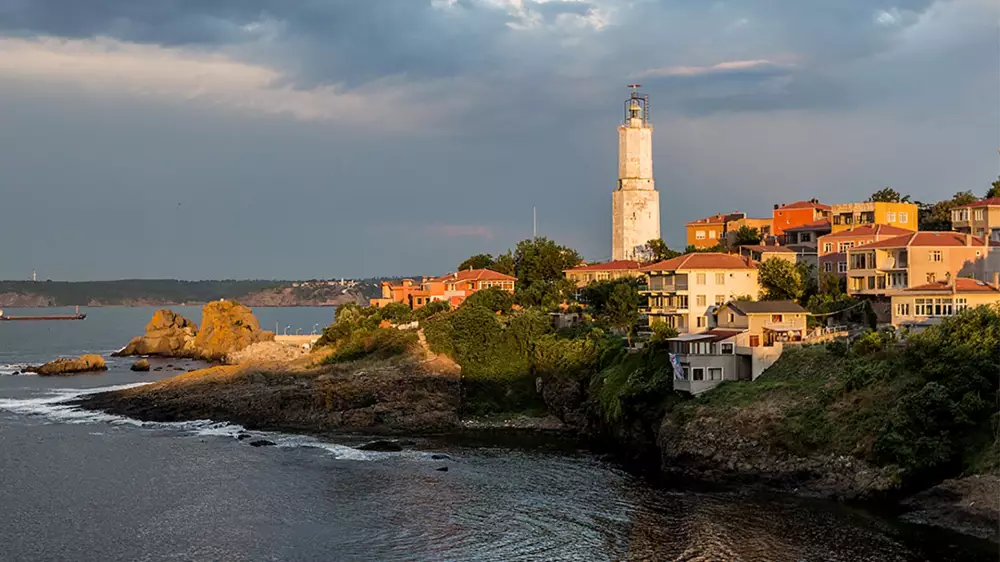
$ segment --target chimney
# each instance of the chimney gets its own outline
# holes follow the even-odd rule
[[[966,246],[972,246],[972,241],[973,237],[971,233],[967,233],[966,235],[965,233],[966,242]]]
[[[1000,272],[994,270],[993,275],[993,283],[994,287],[1000,287]]]
[[[779,209],[779,204],[774,204],[773,208],[776,210]]]

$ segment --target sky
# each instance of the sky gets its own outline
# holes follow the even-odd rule
[[[719,212],[740,211],[767,217],[773,204],[817,197],[828,203],[862,200],[886,185],[925,201],[943,199],[962,189],[982,194],[1000,172],[1000,3],[995,0],[743,0],[204,0],[0,0],[0,278],[79,280],[130,278],[218,279],[223,278],[309,279],[445,273],[472,253],[501,253],[532,234],[532,207],[537,208],[538,234],[579,250],[590,261],[610,258],[611,198],[617,175],[617,130],[629,83],[640,82],[651,100],[655,179],[660,192],[663,236],[671,247],[684,247],[684,222]]]

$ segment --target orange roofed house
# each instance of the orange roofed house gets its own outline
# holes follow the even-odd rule
[[[480,290],[492,287],[498,287],[513,294],[516,277],[511,276],[487,269],[470,269],[435,278],[424,278],[418,286],[410,279],[403,279],[399,283],[381,282],[382,298],[370,300],[370,306],[381,307],[394,302],[404,303],[415,310],[435,301],[448,301],[453,308],[460,305],[468,296]]]
[[[959,313],[968,308],[1000,303],[1000,274],[993,272],[991,284],[985,281],[965,278],[956,278],[929,283],[906,289],[891,296],[891,322],[894,327],[908,327],[912,329],[918,329],[939,323],[944,319]]]
[[[848,230],[844,230],[824,235],[819,238],[818,252],[819,258],[819,271],[827,273],[833,273],[844,279],[847,274],[847,250],[859,246],[905,235],[912,233],[902,228],[888,225],[872,224],[867,224]]]
[[[773,211],[771,235],[782,236],[785,230],[824,219],[830,216],[830,206],[822,204],[816,199],[805,201],[799,201],[788,204],[775,204]]]
[[[564,270],[564,274],[567,279],[574,282],[577,287],[583,287],[594,281],[602,281],[630,277],[644,277],[640,269],[641,265],[638,261],[626,260],[617,260],[603,263],[584,265]]]
[[[718,214],[686,223],[687,237],[687,244],[698,249],[711,248],[726,242],[730,224],[747,218],[745,213],[739,212],[735,212],[727,214]]]

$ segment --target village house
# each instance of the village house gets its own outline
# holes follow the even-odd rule
[[[642,271],[646,276],[646,288],[640,292],[648,297],[647,306],[640,310],[648,316],[650,325],[657,322],[664,322],[682,333],[707,329],[711,311],[727,302],[742,297],[756,299],[759,295],[757,264],[746,258],[736,255],[706,252],[702,253],[691,253],[643,267]]]
[[[618,260],[603,263],[584,265],[564,270],[564,274],[567,279],[574,282],[577,287],[584,287],[594,281],[605,281],[623,278],[636,277],[644,277],[640,262],[629,260]]]
[[[726,241],[727,245],[731,248],[736,245],[735,237],[740,228],[744,226],[752,229],[756,229],[759,235],[759,241],[763,241],[771,238],[771,234],[772,218],[753,218],[747,217],[731,221],[727,224]]]
[[[480,290],[495,287],[513,293],[516,280],[514,277],[487,269],[475,269],[471,269],[455,272],[438,278],[423,278],[419,286],[410,279],[404,279],[397,283],[393,283],[385,281],[381,283],[382,298],[370,300],[370,306],[381,307],[394,302],[403,303],[416,310],[434,301],[447,301],[453,308],[459,305],[470,295]]]
[[[831,232],[836,233],[851,229],[860,226],[878,224],[892,226],[912,232],[918,230],[918,209],[915,203],[901,202],[867,202],[836,204],[830,208]]]
[[[885,225],[874,225],[869,224],[821,236],[818,241],[819,271],[825,273],[832,273],[846,279],[848,269],[847,265],[847,250],[859,246],[908,234],[907,230],[897,227]]]
[[[782,237],[787,229],[788,229],[829,218],[830,206],[822,204],[816,199],[805,201],[799,201],[788,204],[775,204],[773,209],[771,235]]]
[[[773,258],[782,259],[793,264],[804,263],[814,268],[817,263],[817,253],[815,247],[804,245],[794,245],[790,246],[778,245],[755,245],[753,246],[740,246],[739,253],[756,262],[760,263]]]
[[[884,297],[903,290],[945,280],[946,276],[970,277],[982,280],[1000,269],[1000,243],[958,232],[916,232],[845,249],[847,253],[848,294],[872,297]]]
[[[830,233],[831,229],[830,223],[828,219],[824,218],[801,225],[784,229],[784,233],[780,242],[787,246],[803,246],[811,248],[814,254],[817,247],[818,238],[826,234]]]
[[[972,204],[954,208],[952,212],[952,225],[954,230],[976,236],[987,236],[993,241],[1000,241],[1000,198],[991,198],[978,201]]]
[[[721,243],[725,244],[730,223],[746,219],[746,214],[741,212],[734,212],[727,214],[718,214],[686,223],[687,237],[687,245],[699,249],[713,248]]]
[[[674,389],[699,394],[713,388],[725,380],[754,380],[779,357],[785,344],[805,341],[809,336],[807,329],[808,312],[794,301],[730,301],[714,312],[716,327],[699,333],[685,334],[668,340],[668,349],[674,369]]]
[[[918,330],[939,323],[944,319],[957,314],[969,308],[1000,303],[1000,274],[995,272],[992,277],[992,283],[966,278],[951,278],[906,289],[891,296],[891,322],[893,326],[899,328],[903,327]]]

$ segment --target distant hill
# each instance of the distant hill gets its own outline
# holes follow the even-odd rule
[[[249,306],[328,306],[355,302],[366,304],[368,298],[378,293],[378,283],[374,281],[307,281],[303,282],[260,280],[183,281],[177,280],[117,280],[111,281],[69,282],[53,281],[34,282],[28,281],[0,281],[0,307],[105,306],[162,306],[203,303],[221,299],[235,299]]]

